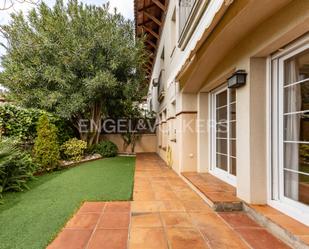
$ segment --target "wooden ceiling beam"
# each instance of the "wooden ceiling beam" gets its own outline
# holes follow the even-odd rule
[[[157,48],[156,44],[151,41],[152,40],[147,39],[146,42],[151,46],[156,49],[157,49]]]
[[[165,12],[166,10],[166,6],[163,4],[158,0],[152,0],[152,2],[156,5],[162,10]]]
[[[144,25],[142,25],[143,29],[145,29],[147,31],[156,38],[159,39],[159,34],[154,31],[146,26]]]
[[[153,62],[149,60],[146,62],[152,67],[153,66]]]
[[[140,26],[145,25],[151,23],[155,22],[154,21],[150,19],[150,20],[147,21],[142,23],[137,24],[137,26]]]
[[[146,16],[154,22],[161,27],[162,26],[162,22],[150,13],[149,13],[146,11],[143,12],[145,15]]]
[[[153,65],[153,64],[148,61],[146,64],[148,67],[152,69]]]
[[[145,64],[146,68],[151,70],[152,68],[153,67],[148,64]]]
[[[146,10],[154,6],[157,6],[155,4],[151,4],[147,6],[144,6],[143,8],[136,10],[139,12],[145,11]]]

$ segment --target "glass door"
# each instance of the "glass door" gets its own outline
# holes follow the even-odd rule
[[[272,149],[272,186],[272,200],[277,201],[278,205],[285,205],[283,211],[309,225],[309,124],[309,42],[304,45],[299,45],[286,50],[284,54],[278,55],[272,59]],[[293,211],[289,210],[294,207]]]
[[[225,87],[215,91],[212,95],[212,125],[213,123],[212,132],[212,171],[216,176],[232,185],[236,186],[236,116],[236,90]]]
[[[290,55],[284,58],[279,59],[279,82],[280,86],[279,103],[282,102],[279,115],[281,133],[280,134],[280,153],[281,163],[280,168],[281,188],[280,193],[282,198],[295,201],[309,206],[309,48],[299,53]]]

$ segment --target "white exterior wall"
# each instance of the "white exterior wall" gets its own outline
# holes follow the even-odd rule
[[[165,60],[164,64],[166,96],[160,105],[157,100],[157,89],[150,86],[150,92],[153,91],[152,98],[158,113],[167,108],[167,121],[174,124],[168,127],[177,127],[176,143],[168,140],[168,144],[172,149],[174,158],[172,167],[176,172],[191,171],[208,172],[210,167],[209,156],[210,145],[209,140],[209,133],[205,132],[200,121],[209,118],[209,93],[217,87],[225,83],[227,78],[238,69],[246,70],[248,74],[246,85],[237,90],[237,186],[237,196],[248,203],[261,204],[269,203],[270,183],[266,181],[270,170],[268,144],[269,122],[268,117],[269,111],[267,104],[268,89],[267,72],[267,59],[271,54],[304,35],[309,29],[309,2],[305,0],[273,0],[267,6],[267,1],[233,1],[238,5],[233,11],[237,13],[235,17],[225,20],[228,24],[215,30],[211,42],[204,41],[199,51],[192,51],[213,19],[214,15],[226,7],[224,1],[212,1],[202,17],[184,51],[179,48],[175,49],[172,57],[170,57],[173,47],[170,43],[171,39],[170,23],[175,6],[178,13],[178,5],[175,0],[171,0],[168,11],[158,50],[158,56],[165,47]],[[157,78],[162,67],[159,55],[154,66],[152,79]],[[183,131],[183,122],[192,120],[195,131]],[[185,85],[182,89],[175,80],[181,70]],[[176,103],[176,111],[171,106],[172,101]],[[161,157],[165,159],[165,153],[160,152]],[[245,3],[249,6],[240,6]],[[169,121],[170,116],[175,118]]]
[[[163,81],[165,92],[165,97],[160,104],[158,101],[157,87],[153,87],[151,83],[149,86],[148,103],[152,102],[153,110],[159,114],[166,110],[167,112],[167,121],[169,129],[167,133],[168,134],[167,145],[172,149],[173,159],[173,167],[177,173],[184,171],[196,171],[198,158],[197,153],[197,134],[196,129],[197,109],[198,103],[196,94],[184,94],[180,92],[179,84],[176,80],[176,76],[184,65],[190,54],[197,44],[205,30],[209,27],[212,22],[215,15],[224,4],[224,0],[210,1],[206,10],[202,15],[197,25],[184,50],[177,46],[179,34],[179,5],[178,0],[170,0],[165,19],[165,23],[161,35],[160,43],[157,50],[157,54],[150,82],[159,77],[161,69],[164,69],[164,74]],[[194,131],[187,131],[182,129],[186,122],[192,122],[194,125]],[[165,150],[158,148],[158,153],[165,161],[167,157]],[[176,143],[172,141],[173,137],[173,127],[176,127],[177,132],[176,137]],[[176,24],[172,21],[174,13],[176,13]],[[160,138],[164,132],[158,131],[158,137]],[[162,61],[161,56],[164,48],[164,61]],[[164,124],[157,127],[165,127]],[[191,147],[191,150],[186,149]],[[206,3],[208,1],[202,0]]]
[[[165,20],[164,27],[162,31],[159,45],[157,51],[157,55],[150,83],[154,79],[158,78],[162,67],[165,71],[164,75],[164,87],[167,91],[167,95],[162,103],[158,103],[157,89],[150,84],[149,87],[149,93],[152,93],[153,106],[155,111],[160,112],[174,99],[175,99],[179,88],[175,79],[187,59],[201,37],[206,28],[211,24],[214,16],[218,11],[224,2],[223,0],[210,1],[209,5],[202,17],[187,45],[183,51],[177,45],[179,33],[179,16],[178,18],[179,5],[178,0],[170,0]],[[176,8],[176,39],[170,37],[174,34],[171,29],[171,25],[173,14]],[[161,62],[161,56],[163,48],[165,56],[164,65]],[[170,41],[175,41],[175,44],[174,44]]]

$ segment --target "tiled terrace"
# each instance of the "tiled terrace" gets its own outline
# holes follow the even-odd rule
[[[139,154],[137,157],[134,190],[134,199],[131,203],[127,202],[119,203],[85,203],[54,241],[48,248],[67,249],[73,248],[132,249],[204,249],[208,248],[217,249],[240,249],[244,248],[279,249],[290,248],[252,220],[244,212],[232,212],[216,213],[175,173],[171,169],[167,168],[162,160],[154,154]]]
[[[242,201],[236,197],[236,188],[222,181],[215,177],[210,174],[206,173],[187,172],[181,174],[202,193],[208,201],[214,210],[219,211],[242,211]]]

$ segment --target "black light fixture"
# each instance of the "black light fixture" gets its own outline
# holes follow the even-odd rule
[[[154,78],[156,79],[153,79],[152,83],[153,87],[157,87],[159,84],[159,78]]]
[[[237,88],[245,85],[246,84],[246,80],[247,74],[245,70],[237,70],[232,76],[228,78],[228,88]]]

